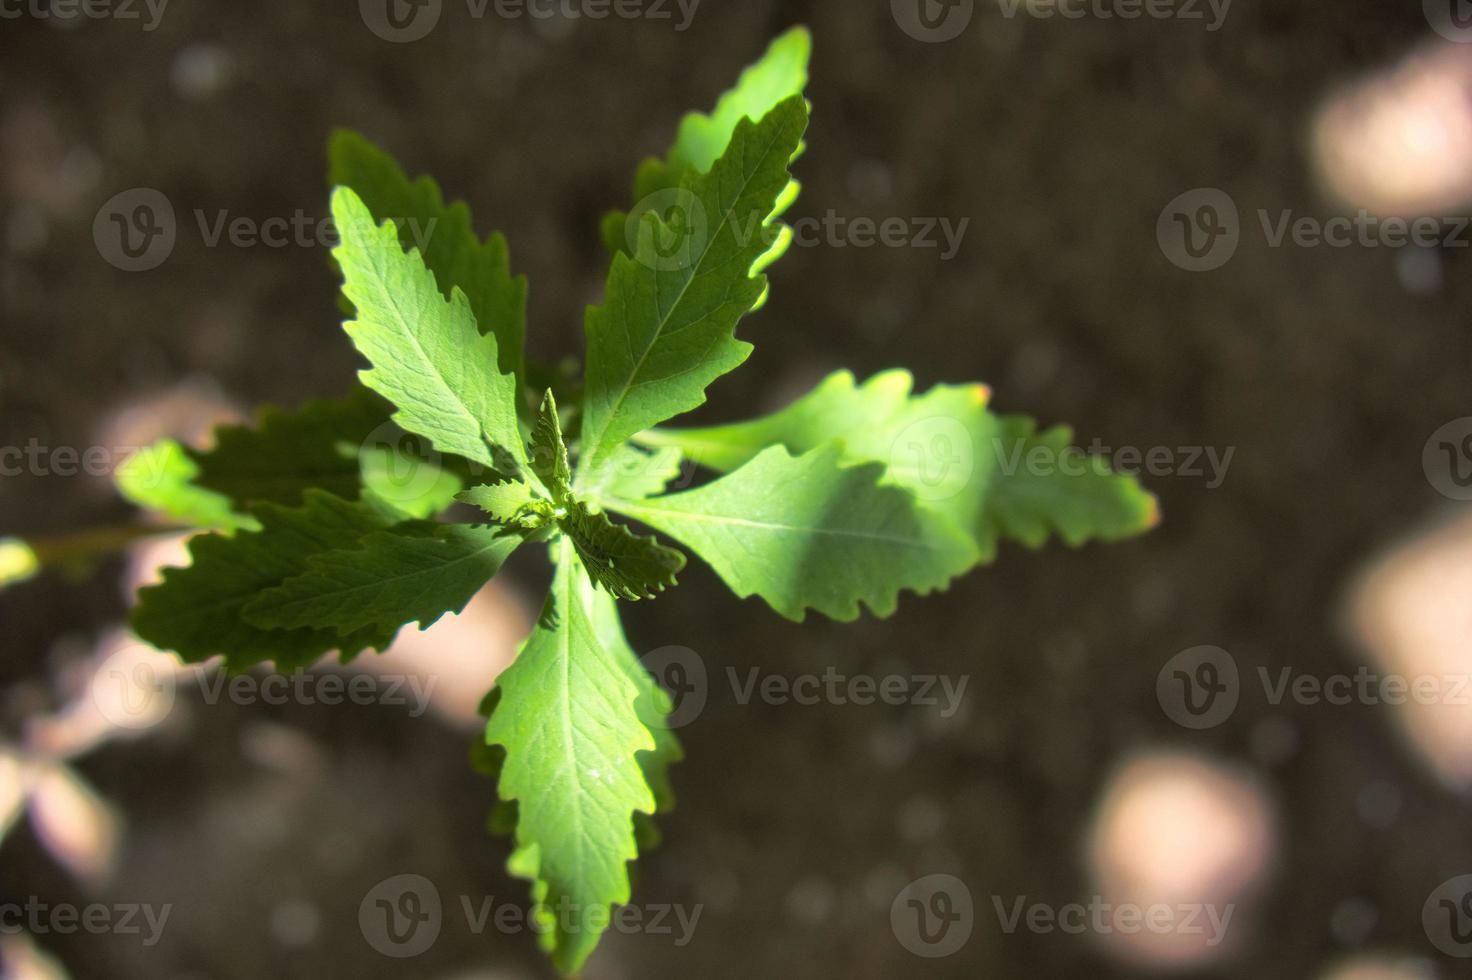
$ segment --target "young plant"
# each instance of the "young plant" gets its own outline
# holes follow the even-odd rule
[[[786,250],[791,234],[778,219],[799,193],[788,167],[803,149],[809,36],[800,28],[781,36],[707,115],[687,115],[668,154],[639,166],[632,211],[607,216],[602,235],[613,254],[603,304],[586,310],[586,364],[581,386],[524,362],[526,280],[511,273],[503,237],[477,238],[464,203],[446,203],[432,179],[410,180],[388,156],[351,131],[334,134],[329,152],[346,334],[369,363],[354,394],[288,412],[266,409],[254,427],[223,427],[208,452],[164,442],[136,456],[119,474],[120,489],[136,503],[210,532],[190,541],[192,563],[140,592],[131,623],[140,637],[191,662],[219,656],[232,672],[270,661],[281,671],[299,670],[334,649],[343,660],[388,645],[401,627],[461,610],[519,548],[546,547],[556,569],[537,626],[488,696],[480,767],[496,776],[500,801],[490,825],[515,837],[508,868],[531,882],[547,950],[560,970],[576,972],[596,945],[612,906],[630,900],[628,864],[654,836],[650,817],[672,805],[667,769],[683,752],[665,722],[672,705],[623,636],[617,602],[651,599],[675,583],[685,554],[613,518],[629,518],[693,550],[741,597],[759,596],[780,615],[800,622],[810,609],[840,621],[894,613],[902,589],[927,594],[993,557],[1003,537],[1037,548],[1054,532],[1070,545],[1137,534],[1157,519],[1153,498],[1099,461],[1073,455],[1076,465],[1037,466],[1071,451],[1068,428],[1038,432],[1029,418],[992,414],[984,385],[939,385],[916,395],[907,371],[889,370],[860,383],[841,370],[780,412],[739,424],[677,429],[664,424],[704,403],[706,386],[743,363],[753,348],[733,331],[768,295],[764,270]],[[666,492],[684,467],[699,465],[721,475],[695,488]]]

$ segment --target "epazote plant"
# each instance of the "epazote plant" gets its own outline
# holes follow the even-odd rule
[[[675,583],[685,555],[612,519],[619,514],[695,551],[741,597],[759,596],[784,617],[801,621],[809,608],[837,620],[894,613],[900,590],[928,593],[994,556],[1001,538],[1037,548],[1054,532],[1070,544],[1135,535],[1155,523],[1154,498],[1095,459],[1064,467],[1029,465],[1070,451],[1071,431],[991,413],[983,385],[940,385],[915,395],[907,371],[886,371],[861,384],[841,370],[780,412],[747,422],[695,429],[662,426],[705,402],[705,387],[743,362],[752,349],[733,329],[768,296],[764,270],[786,250],[791,234],[778,219],[799,193],[788,166],[802,152],[809,36],[800,28],[781,36],[707,115],[687,115],[668,154],[638,168],[632,211],[605,218],[602,236],[613,253],[603,304],[587,309],[585,372],[581,384],[524,363],[526,280],[512,275],[503,237],[477,238],[465,204],[446,204],[433,180],[409,180],[392,159],[352,132],[335,133],[329,151],[346,333],[370,365],[353,395],[287,412],[265,409],[254,427],[223,427],[208,452],[161,442],[120,470],[119,488],[136,503],[208,532],[190,541],[192,563],[140,592],[131,623],[140,637],[193,663],[220,655],[233,672],[271,661],[279,671],[299,670],[334,649],[345,661],[367,648],[384,649],[402,626],[459,611],[520,547],[549,548],[555,575],[536,627],[484,702],[487,724],[477,763],[499,781],[492,828],[515,835],[509,869],[532,882],[546,948],[561,971],[576,971],[596,946],[611,906],[630,900],[628,864],[655,837],[651,817],[672,804],[667,768],[683,754],[665,720],[672,706],[623,637],[616,600],[649,599]],[[667,490],[683,468],[699,465],[723,475],[692,489]]]

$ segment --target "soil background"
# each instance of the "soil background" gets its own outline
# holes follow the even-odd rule
[[[1432,956],[1419,917],[1432,887],[1472,868],[1467,805],[1421,769],[1384,709],[1249,704],[1212,731],[1183,731],[1156,704],[1155,674],[1174,652],[1206,642],[1230,649],[1244,670],[1352,671],[1362,656],[1339,627],[1346,582],[1357,565],[1448,507],[1422,473],[1421,446],[1437,427],[1472,410],[1472,266],[1452,249],[1438,292],[1411,295],[1388,248],[1271,248],[1256,227],[1257,209],[1329,215],[1306,158],[1305,122],[1330,86],[1396,58],[1430,34],[1420,3],[1237,0],[1218,32],[1197,21],[1009,18],[986,2],[961,38],[931,45],[905,35],[884,3],[705,0],[684,32],[669,21],[477,19],[451,1],[428,38],[397,45],[374,36],[351,3],[173,1],[155,31],[117,19],[62,30],[32,15],[0,22],[0,217],[11,231],[0,272],[0,444],[88,445],[118,406],[183,383],[212,385],[242,406],[342,393],[359,364],[338,326],[335,278],[320,247],[207,247],[192,215],[325,215],[324,139],[332,126],[353,126],[471,205],[479,230],[501,229],[531,284],[531,353],[549,359],[580,351],[582,307],[599,300],[606,260],[596,234],[601,211],[626,204],[636,161],[663,150],[684,110],[707,107],[781,28],[803,21],[815,32],[811,127],[794,214],[970,218],[958,255],[943,262],[935,249],[796,248],[773,270],[771,302],[739,329],[757,347],[746,367],[713,385],[702,420],[738,419],[775,406],[832,368],[910,367],[919,382],[986,380],[998,408],[1065,422],[1109,446],[1236,447],[1222,486],[1181,475],[1151,480],[1165,519],[1148,537],[1115,546],[1004,548],[1000,561],[882,621],[785,623],[757,601],[738,601],[696,561],[677,592],[626,611],[635,647],[691,646],[713,669],[970,674],[966,711],[945,722],[905,708],[742,706],[721,686],[685,740],[664,846],[639,862],[636,900],[705,904],[688,946],[654,935],[610,936],[587,970],[590,977],[1123,977],[1137,975],[1086,937],[1000,932],[991,895],[1062,904],[1092,894],[1081,842],[1106,779],[1132,751],[1188,747],[1255,773],[1277,808],[1280,845],[1266,890],[1242,912],[1245,943],[1204,977],[1303,978],[1360,947]],[[77,978],[525,977],[550,975],[528,936],[448,928],[425,956],[401,962],[376,954],[358,932],[358,902],[375,881],[406,871],[427,875],[445,896],[525,896],[481,826],[492,788],[466,767],[466,734],[389,709],[215,706],[186,735],[113,743],[77,767],[128,819],[123,865],[101,900],[173,901],[175,919],[152,950],[92,935],[39,937]],[[0,665],[9,738],[45,694],[59,644],[85,644],[123,618],[119,567],[80,583],[49,576],[0,597]],[[978,925],[967,947],[947,959],[919,960],[894,940],[888,903],[903,882],[936,871],[961,876],[976,897]],[[1245,217],[1237,255],[1213,273],[1186,273],[1161,254],[1155,222],[1167,200],[1196,186],[1226,189]],[[134,186],[160,189],[180,214],[178,244],[164,265],[142,274],[113,269],[93,246],[92,218],[111,195]],[[102,480],[24,477],[0,481],[0,534],[49,534],[127,517]],[[90,901],[22,824],[0,847],[2,895]],[[309,775],[279,773],[241,756],[241,731],[269,722],[309,740],[320,763]],[[1357,805],[1367,787],[1387,784],[1402,802],[1390,827],[1367,825]],[[294,945],[272,926],[285,901],[314,910],[314,934]],[[177,77],[223,56],[227,78],[190,97]],[[1292,751],[1262,757],[1263,722],[1291,732]],[[545,572],[533,562],[508,572],[529,597]],[[1363,912],[1350,940],[1333,920],[1346,907]]]

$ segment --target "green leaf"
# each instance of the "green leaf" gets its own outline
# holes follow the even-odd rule
[[[1086,455],[1072,445],[1073,433],[1068,426],[1056,426],[1038,434],[1033,419],[1020,416],[1002,416],[997,441],[998,473],[984,513],[998,533],[1034,549],[1043,545],[1051,533],[1056,533],[1071,547],[1093,539],[1112,541],[1134,536],[1159,524],[1159,508],[1155,497],[1142,489],[1135,478],[1112,473],[1104,459]]]
[[[635,535],[627,526],[615,524],[603,513],[590,511],[583,501],[573,501],[560,523],[593,580],[614,596],[631,600],[652,598],[668,586],[676,584],[676,576],[685,564],[684,554],[661,545],[652,537]]]
[[[596,589],[589,601],[594,628],[602,647],[614,653],[639,692],[635,705],[636,714],[655,740],[655,749],[638,753],[637,759],[656,802],[656,812],[665,814],[675,806],[675,797],[669,774],[670,767],[684,758],[683,748],[667,722],[673,706],[669,695],[657,684],[628,642],[622,628],[615,600],[607,593]],[[651,814],[635,813],[634,819],[640,849],[650,849],[659,843],[661,837]]]
[[[414,437],[405,435],[402,442],[364,445],[359,459],[364,498],[404,518],[428,518],[447,508],[456,498],[464,484],[458,475],[440,466],[435,460],[426,458]],[[464,463],[460,459],[446,462]]]
[[[744,71],[734,87],[722,95],[711,114],[689,113],[681,122],[674,144],[663,160],[647,159],[638,168],[634,189],[635,208],[632,215],[614,211],[603,218],[603,238],[611,252],[630,251],[630,228],[636,228],[646,208],[638,205],[658,192],[679,186],[682,175],[692,170],[705,173],[727,149],[737,124],[742,118],[758,121],[783,100],[803,93],[807,80],[812,38],[805,27],[795,27],[773,41],[762,58]],[[790,181],[784,207],[797,197],[797,183]]]
[[[198,466],[200,485],[224,495],[242,509],[263,501],[290,507],[300,506],[305,489],[318,488],[348,501],[360,498],[362,480],[358,450],[376,433],[402,434],[390,421],[392,406],[371,391],[360,387],[343,399],[310,401],[292,412],[269,406],[261,409],[253,426],[227,425],[214,430],[214,449],[189,453]]]
[[[334,550],[311,557],[306,571],[261,594],[244,608],[245,619],[257,626],[279,629],[316,625],[346,632],[375,627],[395,630],[416,619],[425,630],[447,612],[458,613],[498,570],[523,539],[520,535],[491,527],[410,522],[363,538],[359,547]]]
[[[635,756],[656,750],[656,742],[635,708],[641,689],[630,677],[626,651],[605,645],[612,638],[597,608],[598,596],[565,538],[558,542],[556,571],[547,610],[515,660],[496,681],[500,696],[486,728],[486,743],[505,748],[498,789],[501,799],[517,801],[516,850],[507,864],[513,873],[534,880],[533,897],[559,913],[555,930],[548,935],[555,965],[565,973],[576,973],[598,942],[611,905],[627,903],[631,893],[626,863],[637,856],[633,814],[654,812],[656,802]]]
[[[352,190],[340,187],[333,195],[332,210],[342,243],[333,251],[344,274],[344,291],[356,309],[356,318],[344,325],[354,344],[373,366],[359,375],[364,384],[388,398],[397,408],[394,418],[403,429],[427,438],[440,451],[455,454],[499,471],[507,467],[507,457],[524,467],[526,458],[517,419],[517,381],[497,368],[497,341],[493,335],[481,335],[465,294],[456,288],[446,301],[417,251],[403,252],[391,222],[375,227],[370,213]]]
[[[531,464],[534,471],[549,490],[554,504],[561,506],[565,504],[571,489],[571,472],[567,452],[559,422],[555,398],[550,388],[545,392],[532,433],[531,448]]]
[[[582,494],[588,499],[596,501],[608,497],[613,497],[636,500],[662,493],[670,483],[682,474],[683,454],[677,446],[666,446],[649,452],[626,442],[613,451],[608,459],[585,484]]]
[[[1060,427],[1036,437],[1032,421],[1022,416],[998,416],[987,410],[988,390],[982,385],[938,385],[921,395],[911,395],[912,379],[908,371],[890,369],[857,386],[850,371],[835,372],[802,397],[776,413],[750,421],[696,429],[655,429],[636,437],[642,445],[679,450],[697,463],[725,473],[742,465],[772,444],[782,445],[794,453],[804,453],[834,438],[842,439],[844,462],[881,462],[887,466],[886,480],[912,491],[926,508],[945,514],[975,537],[982,560],[992,559],[999,534],[1037,548],[1055,528],[1071,546],[1093,538],[1112,540],[1140,533],[1156,523],[1155,499],[1130,476],[1112,474],[1101,460],[1084,461],[1069,445],[1071,431]],[[1040,452],[1053,461],[1080,459],[1081,467],[1027,465]]]
[[[779,614],[801,622],[808,607],[838,621],[857,618],[861,602],[881,618],[893,614],[902,588],[922,594],[943,587],[977,561],[976,545],[947,519],[923,509],[909,492],[879,483],[885,468],[876,464],[842,466],[840,445],[832,443],[795,458],[780,446],[771,447],[729,475],[697,489],[641,501],[608,501],[609,508],[637,519],[685,543],[704,558],[739,596],[761,595]]]
[[[436,182],[425,175],[411,181],[393,158],[353,130],[335,130],[329,142],[330,184],[351,187],[378,222],[393,220],[404,248],[418,247],[442,294],[449,299],[457,286],[466,294],[480,332],[495,334],[500,372],[523,379],[523,367],[527,288],[525,276],[511,276],[508,250],[504,236],[494,232],[482,243],[473,230],[469,208],[460,200],[447,205]]]
[[[680,186],[676,208],[684,214],[683,237],[673,252],[665,249],[672,230],[658,213],[644,215],[637,252],[614,256],[603,307],[589,307],[585,325],[588,359],[579,479],[585,479],[633,434],[704,403],[706,385],[745,360],[752,346],[733,337],[736,322],[750,310],[764,289],[764,278],[749,271],[774,238],[768,221],[788,179],[787,167],[805,128],[808,114],[800,97],[782,102],[759,123],[741,120],[727,150],[707,174],[687,174]]]
[[[134,452],[119,466],[114,475],[115,484],[123,497],[140,508],[165,514],[189,526],[221,530],[254,529],[260,525],[250,515],[235,512],[230,498],[200,486],[201,469],[195,458],[179,443],[165,439]]]
[[[293,509],[262,503],[252,511],[262,527],[257,531],[241,531],[231,538],[216,534],[196,536],[190,543],[191,566],[165,569],[162,584],[141,589],[130,622],[139,636],[160,649],[175,650],[185,661],[198,662],[220,653],[232,672],[272,659],[282,671],[306,666],[331,649],[339,649],[345,661],[368,646],[383,650],[392,639],[396,629],[369,629],[344,634],[318,623],[287,630],[263,628],[243,616],[244,607],[262,592],[306,571],[310,557],[354,545],[365,536],[386,526],[388,518],[367,505],[345,501],[320,491],[307,491],[302,508]]]
[[[529,484],[519,481],[506,481],[501,483],[476,486],[458,495],[457,499],[478,507],[500,524],[509,524],[520,520],[524,509],[538,500]]]
[[[645,779],[654,795],[658,814],[672,810],[676,802],[668,769],[684,758],[683,749],[668,721],[672,706],[671,699],[650,674],[626,639],[618,615],[616,602],[605,592],[596,589],[589,602],[594,628],[604,649],[615,655],[639,691],[635,706],[636,713],[655,741],[654,750],[639,752],[636,756]],[[478,741],[471,751],[472,764],[476,771],[499,781],[506,754],[504,747]],[[487,830],[498,837],[514,833],[518,817],[516,801],[498,800],[488,815]],[[662,838],[652,815],[636,811],[634,818],[637,843],[641,851],[657,847]],[[489,721],[500,698],[500,689],[493,689],[482,702],[478,712]]]

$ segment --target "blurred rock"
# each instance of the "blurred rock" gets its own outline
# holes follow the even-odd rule
[[[1102,901],[1114,906],[1129,905],[1148,910],[1157,904],[1172,907],[1176,929],[1109,930],[1100,937],[1111,951],[1130,963],[1151,967],[1201,968],[1219,960],[1241,941],[1248,914],[1241,906],[1252,899],[1270,868],[1276,847],[1273,806],[1264,789],[1248,774],[1197,754],[1158,752],[1127,760],[1109,781],[1088,839],[1088,861]],[[1214,935],[1214,921],[1223,924]]]
[[[1472,518],[1463,518],[1432,530],[1391,550],[1373,562],[1352,587],[1349,608],[1349,629],[1384,674],[1403,678],[1410,687],[1401,704],[1387,705],[1401,730],[1443,783],[1455,788],[1472,787],[1472,694],[1462,690],[1472,670],[1472,623],[1466,596],[1472,595]],[[1424,684],[1431,697],[1416,696],[1416,683]]]

